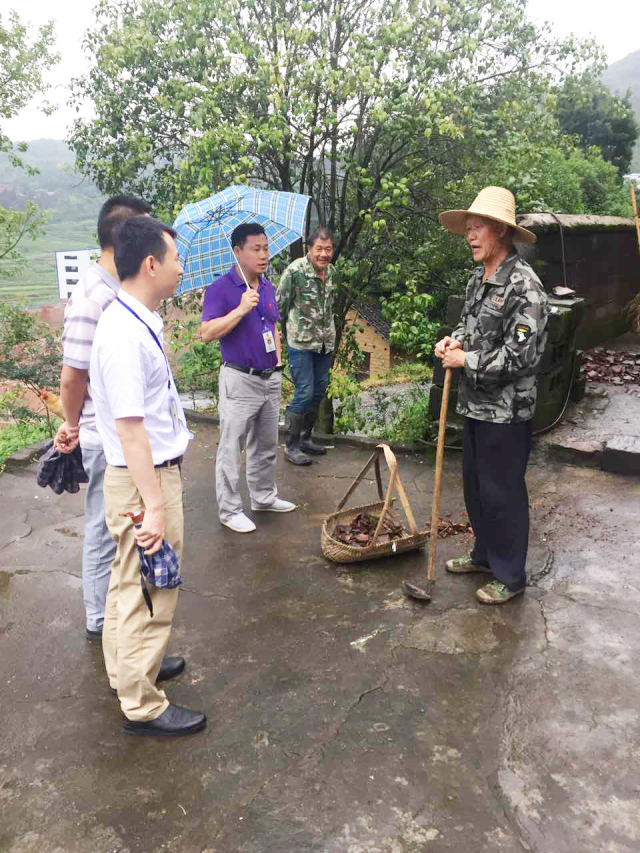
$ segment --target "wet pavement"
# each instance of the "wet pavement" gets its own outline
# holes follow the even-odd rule
[[[597,381],[588,381],[584,398],[577,403],[568,403],[560,425],[542,436],[541,442],[555,459],[572,464],[600,467],[604,470],[616,473],[640,475],[640,384],[636,381],[619,385]],[[638,333],[630,332],[602,345],[608,353],[623,353],[640,361],[640,337]]]
[[[640,481],[593,469],[564,466],[537,454],[529,473],[533,518],[528,591],[502,608],[482,607],[472,596],[483,577],[439,575],[434,600],[426,606],[406,601],[400,591],[401,579],[424,579],[427,555],[422,551],[349,567],[326,563],[320,550],[320,527],[368,457],[368,449],[340,446],[308,470],[295,468],[280,458],[280,493],[301,506],[291,515],[256,514],[257,532],[243,537],[218,525],[213,484],[217,429],[200,424],[184,470],[187,527],[184,578],[170,649],[187,657],[187,671],[166,687],[171,701],[208,712],[209,728],[192,738],[162,741],[128,737],[121,732],[119,707],[106,681],[99,647],[85,639],[79,574],[83,526],[82,495],[57,497],[36,487],[33,466],[0,476],[0,709],[0,852],[5,853],[391,853],[529,851],[544,853],[637,853],[640,847],[640,587],[636,539]],[[400,457],[400,471],[419,523],[429,519],[433,471],[428,457]],[[458,454],[447,458],[441,512],[458,521],[463,511]],[[467,549],[466,535],[439,542],[439,563]],[[369,480],[353,495],[359,504],[376,499]]]

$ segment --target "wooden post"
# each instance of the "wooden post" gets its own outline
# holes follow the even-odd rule
[[[632,180],[630,180],[629,184],[632,206],[637,235],[638,245],[639,252],[640,250],[640,222],[638,214],[637,201],[636,202],[635,182]]]

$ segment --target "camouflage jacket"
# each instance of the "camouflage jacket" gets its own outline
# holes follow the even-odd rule
[[[287,343],[293,348],[321,352],[324,345],[325,351],[333,351],[336,337],[333,309],[336,290],[332,282],[333,267],[328,265],[325,283],[318,277],[310,260],[306,256],[292,262],[283,273],[277,289],[276,297],[283,324],[286,329]]]
[[[467,284],[466,297],[459,324],[451,335],[462,343],[467,355],[460,377],[457,410],[459,414],[480,420],[502,423],[532,419],[535,410],[537,390],[537,371],[546,345],[548,308],[546,293],[533,269],[514,252],[503,262],[494,275],[482,282],[483,267],[477,267]]]

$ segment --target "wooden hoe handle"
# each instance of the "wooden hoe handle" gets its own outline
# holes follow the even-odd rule
[[[448,404],[452,375],[452,368],[446,368],[443,392],[440,411],[434,485],[428,557],[428,581],[435,581],[435,563],[439,513],[439,502],[441,485]]]

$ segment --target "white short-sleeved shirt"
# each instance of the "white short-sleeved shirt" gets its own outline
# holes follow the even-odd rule
[[[92,346],[97,324],[103,313],[116,297],[120,287],[119,282],[97,263],[93,263],[78,283],[65,309],[62,343],[64,365],[83,370],[89,370]],[[89,376],[84,404],[79,421],[80,431],[80,444],[84,449],[102,449],[102,441],[95,425],[95,413]]]
[[[156,342],[149,329],[154,332],[159,342],[163,345],[163,322],[159,314],[150,311],[122,288],[116,300],[104,312],[98,323],[92,347],[90,368],[97,429],[103,441],[107,463],[123,467],[126,462],[115,424],[116,419],[142,416],[150,444],[154,466],[184,454],[192,435],[187,427],[183,408],[164,351]],[[135,312],[137,319],[125,305]]]

